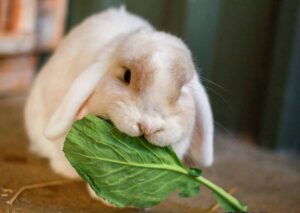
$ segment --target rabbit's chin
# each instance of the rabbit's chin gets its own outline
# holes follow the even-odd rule
[[[111,122],[115,125],[118,130],[132,137],[136,137],[144,135],[144,136],[147,140],[149,142],[155,145],[163,147],[177,142],[181,139],[183,134],[182,129],[184,128],[181,128],[177,125],[172,125],[170,124],[166,125],[166,122],[161,121],[159,122],[163,123],[162,128],[155,132],[148,134],[144,134],[141,130],[138,124],[140,120],[140,116],[137,112],[135,116],[114,116],[116,115],[110,116],[110,118]],[[156,119],[151,119],[150,122],[152,125],[156,126]],[[165,127],[169,127],[170,128],[165,128]]]
[[[155,145],[163,147],[166,146],[179,142],[181,140],[183,133],[180,127],[176,129],[168,130],[162,130],[153,134],[147,135],[145,137],[149,142]]]
[[[176,129],[175,129],[171,131],[161,131],[155,134],[148,136],[145,137],[150,143],[161,147],[171,145],[171,146],[176,154],[180,159],[182,159],[186,153],[190,145],[191,141],[189,136],[184,134],[181,129],[182,128],[178,128],[176,132]]]
[[[144,136],[149,143],[162,147],[170,145],[175,143],[180,142],[183,137],[184,133],[182,129],[176,125],[168,125],[171,127],[167,129],[163,128],[163,129],[151,134],[147,135],[145,135],[141,132],[139,128],[135,119],[124,118],[120,117],[116,119],[112,119],[114,118],[114,116],[109,120],[115,125],[118,130],[132,137]]]

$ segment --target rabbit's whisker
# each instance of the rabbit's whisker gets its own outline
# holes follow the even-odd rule
[[[229,94],[231,92],[227,91],[229,90],[220,85],[215,82],[212,81],[202,76],[200,76],[201,81],[208,83],[217,87],[221,89],[225,92]]]
[[[216,91],[213,89],[207,86],[205,88],[207,89],[219,97],[226,105],[231,112],[233,111],[232,107],[231,106],[227,100],[221,95]]]

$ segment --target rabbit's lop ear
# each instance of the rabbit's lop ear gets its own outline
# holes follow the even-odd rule
[[[203,166],[210,166],[213,162],[213,135],[214,131],[213,122],[213,118],[211,109],[208,97],[204,88],[197,78],[199,77],[195,74],[193,78],[189,84],[189,89],[190,87],[195,103],[196,111],[196,115],[195,124],[190,152],[193,158],[197,160]]]
[[[88,98],[91,95],[104,72],[104,67],[103,63],[95,62],[87,67],[84,71],[81,72],[71,85],[69,89],[56,109],[53,114],[50,118],[44,132],[45,136],[50,139],[54,139],[59,137],[63,135],[71,126],[75,118],[81,107]]]

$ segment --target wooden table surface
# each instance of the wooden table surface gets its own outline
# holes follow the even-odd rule
[[[127,209],[119,210],[108,208],[90,198],[83,182],[72,182],[56,186],[51,186],[24,191],[16,200],[12,206],[6,204],[16,190],[23,186],[27,185],[65,179],[52,172],[46,160],[31,154],[27,151],[28,140],[24,132],[22,117],[22,109],[24,102],[24,97],[1,99],[0,102],[0,212],[145,212],[206,212],[215,203],[211,197],[211,192],[203,187],[197,197],[181,199],[175,194],[156,207],[146,210]],[[269,151],[257,149],[256,147],[243,143],[232,137],[217,134],[216,141],[216,158],[214,166],[203,171],[206,177],[228,190],[234,187],[236,191],[234,195],[248,204],[251,213],[300,212],[300,159],[294,156],[273,153]],[[216,212],[223,212],[219,208]]]

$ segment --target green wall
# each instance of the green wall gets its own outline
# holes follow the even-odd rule
[[[263,0],[90,0],[86,1],[78,0],[71,0],[68,19],[67,30],[68,30],[89,15],[110,7],[125,4],[128,10],[142,16],[151,22],[157,29],[170,32],[182,38],[188,45],[192,51],[195,62],[201,71],[201,77],[210,95],[217,128],[241,134],[245,134],[253,138],[260,144],[268,147],[279,148],[290,147],[294,144],[299,142],[299,109],[295,108],[299,102],[288,102],[288,100],[300,99],[298,91],[299,87],[294,78],[299,78],[298,48],[299,39],[294,39],[296,35],[295,31],[299,14],[299,0],[283,1]],[[293,110],[298,113],[298,119],[288,113]]]

